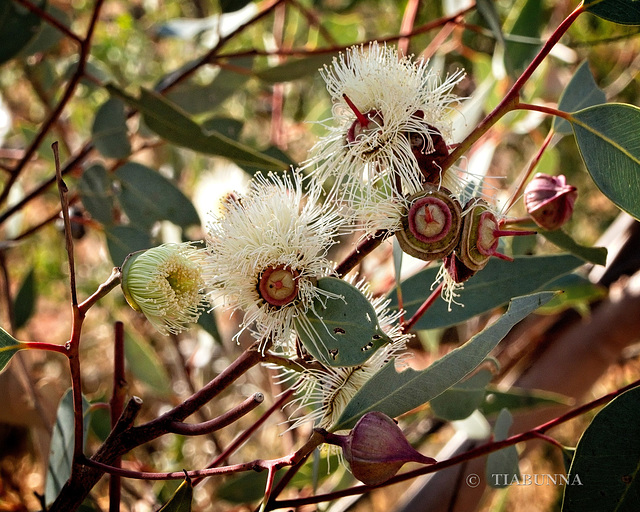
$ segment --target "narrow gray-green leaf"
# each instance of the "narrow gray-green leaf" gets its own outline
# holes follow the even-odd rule
[[[640,156],[640,108],[625,104],[607,104],[590,107],[572,114],[570,119],[581,154],[592,179],[603,193],[620,208],[636,218],[640,219]]]
[[[127,157],[131,152],[131,146],[127,133],[126,118],[123,101],[121,99],[112,97],[105,102],[98,110],[94,119],[92,130],[93,141],[96,148],[102,155],[108,158],[122,159]]]
[[[93,219],[105,225],[113,224],[113,210],[114,206],[113,201],[112,178],[103,166],[99,164],[95,164],[84,171],[78,183],[82,203]]]
[[[70,476],[74,450],[74,413],[73,394],[70,388],[63,396],[58,407],[51,440],[45,488],[45,498],[47,504],[53,502]],[[89,404],[83,396],[82,405],[84,421],[83,426],[83,443],[86,443],[86,436],[88,424],[87,412],[89,408]]]
[[[268,156],[214,131],[209,130],[205,133],[202,128],[177,107],[168,100],[154,92],[142,89],[140,98],[134,98],[112,85],[106,85],[109,92],[114,95],[121,98],[128,104],[141,112],[147,126],[161,137],[174,144],[206,154],[222,156],[240,165],[253,165],[267,171],[272,170],[276,171],[285,169],[287,164],[277,159]]]
[[[318,280],[317,287],[330,294],[337,295],[339,298],[328,298],[324,296],[313,301],[313,305],[303,317],[295,320],[298,334],[303,345],[316,359],[330,366],[344,367],[361,365],[373,355],[375,351],[391,340],[380,328],[375,310],[365,295],[354,286],[340,279],[328,277]]]
[[[606,265],[607,251],[606,247],[590,247],[582,245],[576,242],[571,236],[561,229],[549,231],[538,229],[539,234],[558,247],[571,253],[587,262],[593,263],[597,265]]]
[[[36,14],[21,6],[16,2],[9,0],[3,0],[0,4],[0,65],[6,62],[14,57],[36,37],[41,27],[42,19]],[[44,1],[34,3],[41,8],[45,8],[46,4]]]
[[[558,106],[559,110],[570,113],[595,105],[606,103],[606,97],[604,92],[598,87],[590,70],[588,61],[584,61],[578,68],[567,86],[561,95]],[[565,119],[558,117],[554,117],[552,127],[556,132],[565,135],[572,133],[571,124]]]
[[[563,395],[543,391],[518,388],[511,388],[507,391],[503,391],[491,386],[487,386],[484,403],[478,409],[486,416],[497,413],[504,408],[514,411],[522,409],[529,409],[542,406],[565,405],[570,405],[571,400]]]
[[[531,38],[531,42],[519,42],[507,39],[505,46],[505,53],[504,57],[506,69],[510,76],[516,76],[520,74],[534,58],[542,44],[539,40],[542,23],[542,5],[540,0],[525,0],[524,4],[520,2],[516,4],[523,6],[513,26],[510,31],[510,36],[523,36],[526,38]]]
[[[125,340],[125,356],[129,369],[135,377],[145,384],[151,389],[153,393],[159,396],[168,396],[172,393],[171,386],[171,380],[163,363],[151,345],[143,338],[126,335]]]
[[[489,370],[482,370],[465,380],[458,383],[431,400],[430,405],[434,414],[440,418],[450,421],[465,419],[481,406],[485,396],[485,388],[493,376]]]
[[[193,485],[189,479],[185,478],[166,504],[159,509],[158,512],[191,512],[192,508],[193,490]]]
[[[625,25],[640,25],[640,6],[638,0],[585,0],[584,4],[585,10],[594,14],[606,20]]]
[[[14,304],[13,308],[15,329],[18,329],[24,326],[32,315],[35,308],[36,292],[35,275],[34,268],[31,268],[25,277],[17,294],[14,300]]]
[[[565,485],[562,512],[599,512],[604,511],[637,512],[640,500],[640,387],[636,387],[620,395],[603,408],[593,419],[578,442],[569,473],[569,480],[573,485]],[[575,479],[579,479],[579,486]]]
[[[501,23],[496,9],[494,4],[494,0],[476,0],[476,9],[488,25],[497,41],[504,44],[504,36],[502,32]]]
[[[518,464],[518,453],[514,444],[498,451],[490,453],[487,459],[486,470],[486,479],[489,485],[494,488],[500,488],[507,487],[514,478],[519,479],[520,475]],[[506,409],[502,409],[495,423],[493,441],[501,441],[507,438],[509,434],[509,430],[513,422],[512,414]]]
[[[138,226],[144,229],[150,228],[157,220],[168,220],[177,225],[183,227],[200,224],[199,216],[191,201],[177,188],[175,184],[156,171],[138,163],[130,162],[118,168],[115,174],[121,185],[118,198],[122,207],[127,214],[132,226]]]
[[[105,233],[107,240],[107,245],[113,264],[117,266],[121,266],[127,255],[134,252],[152,247],[153,243],[148,232],[132,226],[113,225],[105,227]]]
[[[480,314],[505,304],[513,297],[525,295],[541,289],[548,283],[584,264],[582,260],[572,255],[563,254],[543,256],[518,256],[511,262],[492,258],[486,267],[466,282],[458,300],[464,307],[453,305],[450,312],[444,300],[438,299],[417,323],[415,329],[429,329],[446,327],[458,324]],[[429,268],[409,278],[402,283],[402,289],[404,302],[403,306],[407,313],[404,317],[409,318],[430,294],[430,289],[438,272],[438,268]],[[398,305],[394,291],[391,296],[393,306]]]
[[[491,325],[463,345],[444,356],[422,371],[416,371],[410,368],[398,373],[392,360],[370,379],[356,394],[348,404],[332,430],[351,428],[363,414],[372,411],[378,411],[393,417],[403,414],[429,401],[454,385],[476,368],[488,355],[513,326],[553,297],[553,292],[543,292],[536,294],[512,299],[507,312]]]
[[[262,80],[269,83],[275,83],[291,81],[315,74],[322,66],[332,61],[333,54],[321,54],[299,59],[292,59],[283,64],[270,68],[256,72],[255,75]]]
[[[21,343],[10,335],[10,334],[0,327],[0,372],[2,372],[8,364],[10,360],[15,353],[22,348]]]

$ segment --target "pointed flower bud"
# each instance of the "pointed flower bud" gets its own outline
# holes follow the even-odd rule
[[[204,249],[199,249],[188,243],[181,244],[167,244],[130,254],[122,265],[122,287],[126,300],[133,309],[144,314],[156,329],[163,334],[178,333],[187,328],[187,324],[196,322],[208,303],[205,293],[205,284],[209,267],[207,256]]]
[[[542,228],[548,230],[554,230],[559,228],[569,220],[572,214],[575,201],[577,197],[577,188],[567,184],[565,175],[552,176],[539,173],[533,178],[524,190],[524,199],[527,210],[533,221]]]
[[[462,224],[462,209],[460,203],[447,189],[426,184],[425,190],[414,195],[408,199],[410,205],[402,219],[402,227],[397,233],[398,242],[403,251],[412,256],[423,260],[430,261],[444,257],[451,253],[457,244]]]
[[[383,413],[374,411],[366,414],[362,417],[348,435],[327,434],[326,442],[340,446],[354,476],[359,480],[367,485],[378,485],[385,482],[395,475],[406,462],[417,462],[423,464],[432,464],[437,463],[435,459],[422,455],[411,446],[398,426],[393,420]]]

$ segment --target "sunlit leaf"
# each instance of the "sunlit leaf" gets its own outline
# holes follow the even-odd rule
[[[507,487],[514,478],[519,478],[520,474],[518,466],[518,453],[515,445],[511,445],[488,455],[486,467],[486,479],[489,485],[494,488],[500,488]],[[493,437],[494,441],[501,441],[507,438],[509,434],[509,430],[513,422],[513,418],[508,409],[502,409],[495,423]]]
[[[381,347],[391,341],[379,326],[375,309],[365,295],[354,286],[340,279],[327,277],[318,280],[317,287],[321,290],[340,296],[340,298],[317,298],[302,319],[296,319],[297,331],[301,341],[308,352],[318,360],[331,366],[355,366],[363,364]]]
[[[584,261],[574,256],[565,254],[544,256],[518,256],[511,262],[492,258],[486,267],[466,282],[458,300],[464,307],[454,306],[449,312],[447,303],[439,298],[417,323],[415,329],[431,329],[452,326],[507,303],[512,297],[525,295],[541,289],[548,283],[582,265]],[[405,280],[402,284],[402,288],[406,318],[410,318],[429,295],[438,270],[437,268],[429,268]],[[394,291],[391,295],[393,307],[397,302]]]
[[[433,399],[457,383],[477,367],[482,362],[514,325],[552,298],[553,292],[543,292],[536,294],[512,299],[508,311],[495,322],[463,345],[450,352],[421,372],[408,368],[398,374],[393,359],[377,373],[359,390],[346,407],[332,430],[339,430],[352,427],[363,414],[372,411],[382,412],[391,417],[399,416]]]
[[[13,307],[15,328],[18,329],[24,326],[32,315],[34,311],[36,297],[35,274],[34,270],[32,267],[25,277],[19,290],[14,300],[14,305]]]
[[[538,228],[539,234],[558,247],[572,254],[581,258],[587,262],[593,263],[597,265],[606,265],[607,249],[604,247],[590,247],[579,244],[568,234],[564,231],[560,229],[552,231],[546,231]]]
[[[637,0],[585,0],[584,5],[586,10],[602,18],[616,23],[628,25],[640,25],[640,6]]]
[[[640,108],[625,104],[607,104],[590,107],[572,114],[570,119],[579,148],[587,169],[596,185],[612,202],[635,218],[640,219],[640,159]]]
[[[12,337],[10,334],[0,327],[0,372],[2,372],[8,364],[13,355],[19,350],[21,349],[21,345],[19,341]]]
[[[606,97],[604,92],[598,87],[590,70],[588,61],[584,61],[578,68],[562,94],[558,105],[558,109],[565,112],[574,112],[594,105],[606,103]],[[558,133],[566,135],[572,133],[571,123],[562,118],[558,117],[554,117],[552,127]]]
[[[167,503],[158,510],[158,512],[190,512],[192,509],[191,505],[193,497],[193,486],[190,479],[186,478],[180,485]]]
[[[129,369],[135,377],[148,386],[156,396],[168,396],[172,393],[171,386],[171,380],[164,364],[154,349],[144,338],[128,335],[125,335],[125,356]]]
[[[148,127],[161,137],[174,144],[206,154],[223,156],[240,165],[251,165],[258,166],[264,171],[272,170],[276,171],[285,169],[287,164],[277,159],[268,156],[240,143],[211,130],[204,132],[202,128],[177,107],[165,98],[151,91],[141,89],[141,98],[135,98],[125,93],[112,85],[106,85],[109,92],[114,95],[121,98],[128,104],[141,112]]]
[[[53,502],[70,476],[74,450],[74,413],[73,394],[70,388],[63,396],[58,407],[51,440],[45,488],[45,496],[47,504]],[[82,402],[82,413],[84,418],[83,427],[83,443],[86,443],[86,435],[89,424],[87,413],[89,409],[89,402],[83,397]]]
[[[136,162],[130,162],[118,168],[115,174],[120,183],[120,189],[118,195],[119,202],[129,218],[132,226],[137,225],[145,229],[149,228],[156,222],[160,220],[168,220],[177,225],[183,227],[200,224],[199,215],[190,200],[177,188],[175,184],[156,171]]]
[[[36,37],[40,29],[42,21],[38,15],[21,6],[16,2],[9,0],[3,0],[0,4],[0,65],[6,62],[14,57]],[[44,8],[46,4],[44,1],[34,2],[39,7]]]
[[[97,150],[105,157],[118,159],[125,158],[131,153],[131,147],[127,133],[126,118],[124,108],[124,103],[118,98],[110,98],[99,108],[94,119],[92,130],[93,140]]]
[[[579,440],[569,474],[570,485],[565,485],[562,512],[598,512],[606,510],[624,512],[636,511],[640,502],[640,419],[640,387],[636,387],[620,395],[598,412]]]
[[[550,290],[562,290],[562,293],[555,297],[538,311],[542,314],[556,314],[570,308],[577,310],[580,314],[589,315],[589,304],[606,297],[608,291],[606,287],[593,283],[588,279],[577,274],[568,274],[548,284],[547,288]]]

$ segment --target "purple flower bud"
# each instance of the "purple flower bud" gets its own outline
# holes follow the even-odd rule
[[[537,225],[547,230],[554,230],[559,228],[569,220],[572,214],[575,201],[577,197],[577,188],[567,184],[565,175],[552,176],[538,173],[524,190],[524,201],[529,215]]]
[[[354,476],[359,480],[367,485],[377,485],[383,483],[395,475],[406,462],[416,462],[424,464],[433,464],[437,460],[422,455],[411,446],[396,423],[391,418],[380,412],[371,412],[364,415],[348,435],[327,434],[326,442],[340,446]]]

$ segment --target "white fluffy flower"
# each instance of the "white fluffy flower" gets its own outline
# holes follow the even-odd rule
[[[399,57],[396,50],[373,42],[366,48],[362,46],[349,49],[346,54],[334,59],[332,67],[325,67],[321,72],[333,101],[333,123],[327,125],[328,134],[317,142],[308,165],[316,165],[315,174],[320,182],[334,178],[334,195],[349,202],[358,218],[360,211],[368,212],[378,204],[385,205],[421,190],[424,180],[441,184],[452,190],[458,189],[454,179],[447,172],[442,180],[437,158],[448,155],[447,143],[451,141],[451,122],[449,117],[459,99],[451,91],[464,75],[459,71],[442,81],[423,61],[415,62],[409,57]]]
[[[390,343],[380,348],[362,365],[350,367],[326,367],[321,365],[317,368],[307,369],[300,374],[292,370],[283,370],[282,379],[299,378],[294,385],[298,396],[294,402],[298,406],[292,416],[310,408],[311,412],[295,419],[292,428],[312,421],[316,427],[329,428],[334,425],[349,402],[368,380],[393,358],[402,361],[406,355],[406,345],[411,335],[403,333],[397,321],[402,312],[392,312],[387,308],[391,300],[384,297],[373,298],[367,284],[361,281],[355,285],[364,294],[374,307],[380,327],[391,340]]]
[[[321,189],[317,185],[304,194],[300,173],[279,176],[271,174],[266,177],[260,174],[256,175],[246,196],[229,200],[226,204],[224,215],[210,222],[208,233],[208,248],[215,274],[211,284],[214,299],[220,298],[227,310],[240,310],[244,312],[240,333],[248,328],[264,347],[268,341],[286,350],[290,348],[295,337],[294,319],[307,311],[317,297],[327,294],[315,286],[316,280],[333,274],[334,264],[326,256],[345,220],[334,210],[319,203]]]
[[[178,333],[186,329],[188,324],[197,322],[200,315],[209,305],[206,295],[205,284],[212,274],[206,251],[195,247],[190,242],[181,244],[166,244],[130,255],[125,261],[122,267],[122,288],[126,299],[133,309],[143,313],[156,329],[163,334]]]

